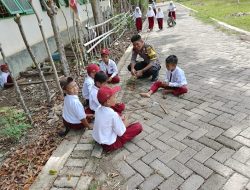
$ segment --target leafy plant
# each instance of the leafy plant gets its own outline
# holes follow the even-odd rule
[[[17,141],[27,130],[27,129],[31,127],[31,126],[27,120],[26,117],[25,113],[20,111],[13,108],[6,108],[0,110],[0,137],[6,137],[14,141]]]

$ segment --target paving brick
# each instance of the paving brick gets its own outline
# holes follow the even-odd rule
[[[94,173],[98,167],[98,163],[93,160],[95,159],[89,159],[85,167],[84,168],[83,173]]]
[[[165,143],[164,143],[161,141],[157,139],[156,139],[153,141],[149,143],[151,144],[162,151],[165,152],[170,149],[171,149],[171,147]]]
[[[77,144],[74,150],[84,150],[82,151],[88,150],[92,150],[94,148],[94,144]]]
[[[241,136],[237,136],[233,139],[236,141],[240,143],[249,147],[250,147],[250,140]]]
[[[130,164],[131,164],[139,159],[145,155],[146,155],[146,152],[141,149],[140,149],[135,152],[130,154],[126,157],[126,161]]]
[[[121,151],[117,153],[117,152],[113,155],[113,159],[111,160],[116,161],[122,161],[126,158],[128,157],[126,156],[130,155],[130,152],[128,150],[124,149],[123,150],[119,150]]]
[[[184,138],[186,139],[182,140],[182,143],[186,144],[188,146],[197,151],[199,151],[205,147],[204,145],[194,140],[188,138]]]
[[[180,141],[187,137],[192,131],[187,129],[185,129],[183,130],[174,136],[172,137],[175,139],[179,141]]]
[[[198,152],[189,147],[188,147],[178,155],[175,159],[181,163],[184,164],[194,156],[194,155]]]
[[[167,178],[173,174],[174,172],[163,163],[157,159],[153,161],[153,162],[149,165],[157,171],[155,172],[161,175],[165,178]]]
[[[163,155],[159,157],[159,160],[166,164],[167,163],[174,158],[180,153],[178,150],[172,148],[168,150],[167,150]]]
[[[134,152],[138,150],[139,148],[137,145],[130,141],[131,142],[127,142],[124,146],[125,148],[131,152]]]
[[[140,160],[138,160],[131,165],[135,170],[136,170],[142,175],[145,177],[149,177],[153,172],[153,170],[146,164]]]
[[[223,186],[226,181],[226,178],[222,177],[223,176],[216,174],[214,174],[210,176],[201,187],[200,190],[220,190],[222,186]]]
[[[215,153],[216,152],[212,149],[208,147],[206,147],[204,148],[193,157],[194,159],[202,163],[203,163]]]
[[[190,159],[185,165],[192,170],[203,177],[203,178],[207,179],[213,172],[213,171],[205,166],[199,162],[193,159]]]
[[[214,127],[214,128],[208,131],[209,132],[205,134],[205,136],[211,139],[215,139],[219,136],[224,132],[224,130],[218,127]]]
[[[153,190],[165,179],[157,174],[155,174],[153,175],[148,178],[140,185],[141,189],[146,190]]]
[[[155,129],[145,124],[143,124],[143,131],[147,132],[149,134],[155,131]],[[141,117],[141,116],[140,115],[140,117]]]
[[[146,141],[145,140],[141,140],[137,142],[136,143],[137,147],[138,146],[146,152],[147,152],[147,153],[152,151],[154,148],[153,146]]]
[[[163,152],[157,149],[156,149],[152,151],[146,155],[147,156],[142,157],[142,161],[148,164],[150,163],[159,157],[163,155]]]
[[[222,144],[223,144],[228,147],[233,149],[238,150],[242,145],[236,141],[233,140],[226,137],[222,135],[220,136],[216,139],[216,140]]]
[[[141,175],[137,173],[138,174],[136,174],[129,179],[123,186],[124,188],[122,189],[130,189],[128,190],[136,189],[144,180],[144,179]]]
[[[184,121],[180,123],[181,126],[189,130],[194,131],[198,129],[199,127],[194,125],[194,124]]]
[[[161,190],[173,190],[178,188],[184,181],[184,179],[179,176],[180,175],[174,174],[173,175],[160,185],[159,188]]]
[[[234,170],[235,170],[241,174],[250,178],[250,166],[244,164],[236,160],[229,158],[231,159],[229,159],[225,162],[225,166],[226,165]]]
[[[162,133],[158,131],[154,131],[154,132],[150,134],[143,138],[147,141],[150,142],[154,140],[160,136],[161,134],[162,136]]]
[[[243,163],[248,162],[246,161],[250,159],[250,148],[244,146],[240,148],[232,157],[234,159],[239,161]]]
[[[206,166],[220,174],[225,177],[226,177],[230,176],[233,172],[234,171],[230,168],[226,166],[215,160],[210,158],[211,159],[208,159],[205,163]]]
[[[180,190],[195,190],[197,189],[203,184],[204,180],[203,178],[197,175],[194,174],[188,178],[180,187]]]
[[[79,177],[71,177],[69,181],[68,178],[69,177],[59,177],[55,180],[54,185],[54,186],[59,187],[64,187],[75,188],[79,180]]]
[[[70,159],[72,158],[68,159],[67,164],[66,162],[65,166],[70,167],[84,167],[86,165],[87,161],[87,159]]]
[[[211,113],[207,113],[206,115],[199,119],[204,122],[209,122],[218,116],[218,115]]]
[[[75,190],[88,190],[89,188],[89,186],[91,182],[93,179],[93,177],[92,176],[84,175],[86,176],[81,176]]]
[[[223,147],[223,145],[213,140],[203,136],[204,137],[201,137],[198,141],[211,148],[218,151],[219,149]]]
[[[83,170],[82,168],[76,167],[64,167],[62,168],[64,169],[60,170],[59,175],[62,176],[70,175],[71,176],[76,176],[78,177],[82,174]]]
[[[192,170],[191,170],[184,165],[179,162],[175,160],[172,160],[168,162],[167,165],[167,166],[179,175],[185,179],[186,179],[193,173]]]
[[[169,120],[171,119],[166,120],[164,119],[158,122],[159,123],[166,127],[170,130],[177,132],[179,132],[183,130],[184,128],[180,126],[168,121]]]
[[[172,138],[170,138],[166,143],[172,147],[180,151],[181,151],[185,150],[187,146],[184,144]]]
[[[144,138],[148,137],[149,139],[148,135],[149,137],[148,133],[147,133],[144,131],[141,132],[141,133],[134,138],[132,140],[133,143],[135,143],[139,141]],[[157,138],[152,136],[151,135],[152,140],[154,138]],[[154,133],[153,131],[152,135]]]
[[[117,168],[118,166],[118,170],[122,176],[126,179],[131,177],[132,176],[136,173],[135,170],[124,161],[120,162],[118,162]]]
[[[88,158],[90,156],[91,152],[91,151],[78,150],[74,150],[71,154],[70,156],[71,158],[80,159]]]
[[[158,139],[164,142],[166,142],[172,137],[176,134],[176,132],[171,130],[166,131],[163,135],[161,135]]]
[[[224,147],[220,149],[217,153],[212,156],[212,158],[213,158],[218,161],[222,163],[223,163],[232,156],[235,152],[236,151],[231,149]]]
[[[160,131],[160,132],[164,133],[169,130],[167,127],[161,124],[157,123],[158,124],[154,124],[152,127],[156,130]]]
[[[230,128],[226,131],[223,133],[223,135],[229,138],[233,138],[243,131],[245,129],[249,126],[246,125],[239,124]]]
[[[219,110],[209,107],[204,108],[205,111],[218,115],[221,115],[223,112]]]
[[[248,180],[247,178],[237,173],[236,173],[232,175],[223,188],[223,190],[242,190],[246,184],[247,184]]]
[[[241,132],[240,135],[247,138],[250,138],[250,127],[248,127],[248,128]]]

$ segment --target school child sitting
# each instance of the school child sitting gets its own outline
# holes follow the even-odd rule
[[[134,12],[134,16],[137,30],[137,31],[139,34],[142,30],[142,15],[141,11],[139,7],[136,7]]]
[[[87,111],[89,112],[87,113],[95,113],[96,109],[101,105],[98,100],[97,97],[97,95],[99,88],[106,85],[107,83],[108,78],[106,74],[102,71],[98,71],[100,72],[96,73],[95,78],[94,77],[95,84],[92,88],[90,92],[89,101],[89,107],[91,111],[91,112]],[[120,115],[122,114],[122,113],[125,109],[125,104],[123,103],[116,103],[115,106],[110,107]]]
[[[1,71],[0,78],[0,87],[3,88],[8,88],[13,86],[14,85],[11,77],[9,72],[8,65],[6,64],[4,64],[0,66]]]
[[[170,1],[168,8],[168,13],[169,11],[168,16],[169,17],[173,17],[175,21],[176,19],[176,7],[174,3],[172,2],[174,1]]]
[[[116,64],[113,60],[109,59],[110,51],[107,49],[102,49],[101,52],[101,58],[102,60],[99,65],[100,65],[100,70],[106,73],[108,76],[109,77],[108,80],[109,83],[113,83],[113,84],[121,82],[120,81],[120,79],[118,75],[118,69]]]
[[[149,24],[148,28],[148,31],[152,31],[154,26],[155,13],[154,12],[151,6],[149,6],[148,11],[146,17],[147,15],[148,21],[148,26]]]
[[[91,89],[94,84],[94,78],[96,73],[100,71],[100,67],[99,69],[98,65],[94,64],[89,64],[91,65],[88,65],[86,69],[87,69],[87,76],[84,81],[82,91],[82,95],[85,99],[85,105],[88,106],[89,104],[89,94]]]
[[[162,8],[158,8],[158,13],[157,11],[156,17],[158,22],[158,26],[161,31],[163,28],[163,24],[164,14],[162,10],[160,9]]]
[[[166,66],[167,70],[166,75],[165,82],[159,81],[155,82],[151,87],[149,92],[145,93],[141,93],[139,94],[143,97],[149,97],[154,93],[160,88],[164,88],[163,94],[165,95],[169,93],[171,93],[176,96],[183,95],[181,94],[187,93],[188,89],[187,88],[187,83],[185,75],[183,70],[177,66],[178,60],[178,58],[174,55],[170,55],[170,56],[166,58]]]
[[[118,86],[112,88],[105,86],[99,89],[97,96],[99,102],[100,102],[101,106],[96,110],[95,115],[95,120],[92,135],[95,141],[101,145],[105,151],[110,152],[108,151],[113,151],[122,147],[127,142],[131,140],[136,136],[142,132],[142,125],[138,122],[129,125],[126,118],[124,117],[121,118],[111,107],[116,104],[116,99],[115,94],[122,89]]]
[[[60,84],[63,90],[66,95],[64,98],[63,113],[62,112],[63,122],[66,129],[65,132],[63,132],[59,133],[60,136],[64,136],[68,133],[70,129],[74,129],[78,130],[81,129],[85,130],[87,128],[91,128],[87,120],[87,117],[93,117],[93,115],[86,115],[84,109],[84,108],[80,101],[78,96],[79,88],[76,82],[71,77],[67,77],[60,80]]]

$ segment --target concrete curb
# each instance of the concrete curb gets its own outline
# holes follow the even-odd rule
[[[212,17],[208,17],[219,25],[230,30],[241,33],[242,34],[249,35],[250,37],[250,32],[244,30],[237,27],[235,27],[233,26],[218,20]],[[198,13],[198,11],[188,7],[180,3],[178,3],[179,5],[194,12]]]
[[[66,137],[53,153],[41,171],[33,184],[31,185],[30,190],[49,190],[51,187],[59,172],[63,167],[68,158],[76,145],[80,139],[82,135],[83,134],[75,131],[70,131],[68,135]],[[52,169],[57,171],[57,175],[51,175],[49,174],[49,170],[53,170]]]

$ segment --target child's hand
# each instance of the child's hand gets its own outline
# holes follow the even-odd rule
[[[123,114],[121,117],[121,118],[126,128],[127,127],[129,126],[127,119]]]
[[[134,76],[136,76],[136,70],[135,69],[131,69],[131,74]]]
[[[112,80],[112,78],[110,76],[108,79],[108,82],[111,82]]]

